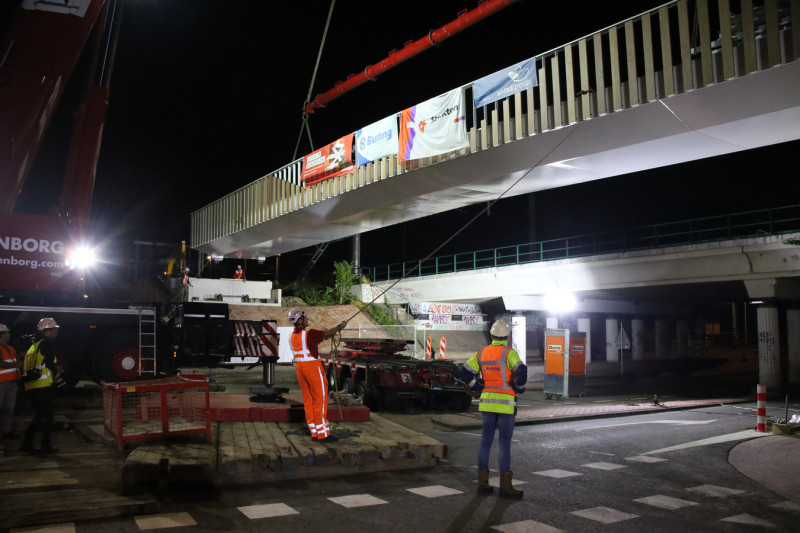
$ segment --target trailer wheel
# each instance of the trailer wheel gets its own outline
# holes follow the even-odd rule
[[[472,397],[467,394],[455,393],[451,393],[451,395],[448,403],[451,410],[458,412],[465,412],[469,410],[472,404]]]
[[[139,378],[139,342],[136,333],[132,331],[119,331],[110,335],[102,342],[95,355],[93,363],[94,374],[97,379],[113,382],[134,380]]]
[[[355,385],[354,381],[352,377],[347,377],[342,380],[342,385],[340,391],[344,393],[351,394],[355,393]]]
[[[335,392],[337,389],[337,374],[335,365],[332,362],[328,367],[327,375],[328,387],[329,392]]]

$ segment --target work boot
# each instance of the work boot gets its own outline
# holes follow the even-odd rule
[[[493,487],[489,483],[489,470],[488,469],[484,470],[478,470],[478,486],[477,493],[481,495],[487,495],[493,493]]]
[[[331,434],[323,438],[318,439],[317,438],[318,442],[325,443],[333,443],[338,441],[339,439]]]
[[[500,476],[500,486],[499,493],[500,497],[511,499],[522,499],[523,495],[523,491],[518,490],[514,488],[512,482],[513,472],[510,471],[506,472],[502,472]]]

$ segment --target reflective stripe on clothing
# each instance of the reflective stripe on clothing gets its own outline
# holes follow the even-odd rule
[[[515,394],[510,394],[487,391],[485,387],[481,394],[479,406],[479,411],[506,414],[515,414],[516,410],[516,398]],[[477,374],[479,371],[488,384],[487,376],[483,373],[483,369],[481,365],[478,361],[478,351],[463,365],[469,370]],[[516,369],[521,362],[519,355],[514,349],[509,349],[506,355],[505,366],[510,369]],[[507,347],[507,341],[494,340],[488,348],[493,347],[501,347],[500,349]]]
[[[507,363],[507,357],[510,350],[509,346],[491,345],[481,349],[476,355],[479,366],[485,382],[484,391],[486,392],[506,394],[516,396],[516,393],[509,383],[514,378]]]
[[[0,352],[2,355],[2,360],[7,363],[17,365],[17,355],[13,346],[7,345],[0,345]],[[0,382],[11,381],[16,381],[21,376],[17,367],[13,368],[0,368]]]
[[[307,423],[313,438],[324,438],[330,435],[330,429],[327,419],[327,408],[328,404],[327,385],[324,368],[321,362],[315,356],[316,350],[312,350],[308,343],[309,335],[312,342],[320,337],[317,330],[311,330],[311,335],[304,329],[296,328],[290,336],[290,343],[295,359],[298,383],[303,394],[304,402],[304,411]]]
[[[41,339],[30,347],[25,357],[23,368],[25,372],[34,368],[39,368],[41,371],[41,376],[35,381],[25,383],[25,391],[48,387],[52,386],[54,382],[52,372],[44,363],[44,356],[41,352],[40,347],[42,343],[46,339]],[[54,363],[57,361],[54,354]]]

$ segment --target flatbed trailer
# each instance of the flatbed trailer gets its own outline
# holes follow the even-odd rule
[[[376,410],[397,408],[406,400],[414,401],[431,410],[467,411],[471,405],[472,399],[459,378],[459,369],[455,362],[447,360],[417,359],[399,353],[406,350],[413,341],[386,339],[343,338],[341,342],[342,348],[334,353],[320,353],[320,359],[325,367],[329,390],[351,393],[371,409]]]

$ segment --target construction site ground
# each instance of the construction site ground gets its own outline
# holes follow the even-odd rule
[[[304,433],[303,422],[213,422],[210,442],[199,436],[155,440],[126,445],[122,451],[104,434],[102,400],[98,385],[81,382],[80,387],[58,398],[54,444],[60,449],[54,455],[35,455],[18,452],[19,436],[32,415],[25,401],[20,401],[14,436],[6,441],[5,457],[0,458],[0,492],[5,504],[0,511],[0,529],[158,512],[158,492],[183,484],[219,486],[319,477],[338,477],[359,473],[403,469],[433,468],[447,453],[446,446],[425,433],[481,427],[476,403],[467,413],[427,412],[412,406],[402,412],[371,413],[370,421],[333,423],[333,431],[341,440],[321,446]],[[682,391],[681,380],[673,380],[675,394],[662,393],[656,406],[649,394],[630,394],[626,391],[642,390],[641,382],[633,386],[630,379],[594,379],[590,380],[585,397],[545,400],[541,382],[530,383],[527,393],[521,396],[517,424],[531,424],[601,416],[612,416],[740,402],[753,402],[755,395],[748,390],[721,395],[717,389]],[[785,474],[800,469],[800,439],[775,436],[742,443],[731,454],[731,462],[744,473],[775,490],[800,496],[800,481]],[[211,371],[213,394],[242,394],[260,383],[260,371],[239,369]],[[275,386],[289,387],[291,395],[299,393],[293,366],[277,366]],[[772,469],[757,458],[770,456],[773,451],[797,466],[790,468]],[[655,380],[653,385],[664,388],[663,380]],[[41,502],[34,506],[26,505],[30,501]]]

